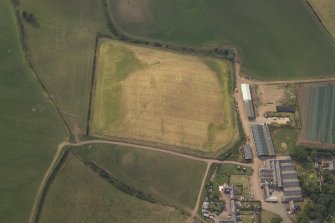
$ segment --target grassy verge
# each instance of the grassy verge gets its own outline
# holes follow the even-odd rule
[[[48,192],[40,218],[40,222],[56,223],[61,222],[71,222],[75,223],[88,222],[169,222],[185,222],[187,217],[179,211],[169,207],[150,203],[124,193],[117,189],[92,171],[74,156],[70,154],[67,159],[64,165],[59,172]]]
[[[193,209],[199,191],[201,182],[206,166],[204,162],[195,161],[158,152],[141,150],[133,148],[99,144],[97,145],[84,146],[79,148],[74,148],[71,150],[85,161],[89,161],[98,165],[110,173],[121,182],[126,184],[131,187],[150,195],[155,199],[161,202],[178,207]]]
[[[0,174],[1,182],[0,189],[1,193],[0,208],[0,218],[2,222],[27,222],[37,189],[42,178],[46,170],[49,165],[56,150],[57,144],[66,139],[68,134],[59,116],[53,106],[48,100],[43,91],[25,62],[19,41],[17,24],[15,22],[15,17],[9,0],[0,1],[0,29],[5,31],[0,36],[0,100],[2,103],[0,109],[0,141],[1,145],[0,168]]]

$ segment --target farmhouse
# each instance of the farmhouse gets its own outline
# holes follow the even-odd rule
[[[277,198],[271,194],[271,189],[282,189],[283,193],[282,202],[299,201],[303,201],[300,185],[297,174],[294,162],[289,158],[287,159],[271,159],[265,161],[265,167],[260,168],[259,170],[260,186],[264,188],[265,197],[265,201],[271,202],[275,202]]]
[[[274,156],[275,154],[274,148],[271,137],[269,129],[270,128],[266,125],[252,125],[251,127],[255,143],[256,147],[257,156],[259,157],[264,156]]]
[[[333,171],[335,170],[335,160],[322,160],[321,163],[322,170]]]
[[[249,84],[241,84],[242,94],[244,105],[246,113],[247,116],[249,120],[251,120],[255,119],[255,115],[252,100],[251,95],[250,88]]]

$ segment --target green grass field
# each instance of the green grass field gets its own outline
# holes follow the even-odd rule
[[[215,0],[207,1],[203,0],[171,1],[151,1],[147,0],[139,1],[110,0],[110,10],[117,25],[126,32],[134,36],[199,47],[221,47],[225,44],[232,44],[241,49],[243,58],[243,69],[252,74],[255,78],[267,80],[294,79],[299,79],[326,76],[331,76],[335,74],[335,64],[333,59],[335,55],[335,45],[331,40],[326,32],[317,21],[315,16],[303,0],[256,0],[252,1],[240,0]]]
[[[108,34],[100,1],[93,1],[79,0],[75,1],[59,0],[44,1],[42,0],[31,1],[27,0],[21,0],[19,9],[33,14],[39,26],[35,27],[24,21],[25,38],[28,48],[28,55],[34,67],[36,73],[46,87],[52,98],[71,128],[74,133],[84,134],[86,130],[86,123],[88,115],[92,73],[95,48],[95,40],[97,33]]]
[[[52,223],[69,222],[73,223],[94,222],[106,223],[113,222],[149,222],[167,222],[171,223],[186,222],[187,216],[181,214],[181,212],[170,207],[150,203],[124,193],[118,190],[87,167],[78,159],[70,153],[60,171],[48,191],[41,214],[39,223]]]
[[[32,73],[28,68],[23,56],[20,44],[14,15],[9,0],[0,1],[0,30],[3,30],[0,36],[0,99],[1,103],[0,110],[0,142],[1,146],[0,165],[0,216],[1,222],[27,222],[40,181],[50,163],[55,152],[58,143],[66,139],[67,133],[60,118],[51,104],[48,100]]]
[[[289,155],[291,151],[295,149],[297,140],[298,132],[296,129],[292,128],[278,128],[280,129],[275,129],[272,136],[273,140],[274,147],[277,155]]]
[[[261,223],[271,223],[271,219],[275,217],[278,217],[278,215],[269,211],[265,210],[262,210],[261,213]]]
[[[110,145],[98,144],[96,145],[85,146],[77,148],[73,148],[74,153],[78,154],[85,160],[91,161],[104,168],[120,181],[132,187],[151,195],[162,202],[183,208],[185,206],[190,209],[194,208],[197,196],[200,189],[202,178],[207,165],[203,162],[195,161],[171,155],[158,152],[126,147],[116,146]]]

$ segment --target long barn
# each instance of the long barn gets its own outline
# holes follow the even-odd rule
[[[266,125],[252,125],[251,127],[255,143],[256,147],[257,156],[259,157],[264,156],[275,156],[275,152],[269,129],[270,128]]]
[[[249,84],[241,84],[242,95],[245,109],[246,113],[247,116],[249,120],[251,120],[255,119],[255,115],[252,100],[251,93]]]

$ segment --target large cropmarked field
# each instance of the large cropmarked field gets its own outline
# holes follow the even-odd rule
[[[115,136],[177,146],[208,152],[212,152],[231,145],[238,139],[239,135],[236,125],[236,116],[234,112],[231,88],[231,75],[230,66],[226,61],[208,58],[197,57],[183,54],[124,44],[120,42],[106,39],[100,42],[98,52],[92,126],[91,133],[95,135],[106,136]]]
[[[4,223],[27,222],[34,200],[39,185],[49,165],[56,150],[58,143],[66,139],[67,133],[60,118],[51,104],[46,97],[27,65],[24,59],[19,41],[15,19],[9,0],[4,0],[0,2],[0,28],[1,32],[0,39],[0,143],[0,221]]]
[[[74,156],[70,154],[67,158],[65,163],[56,177],[49,189],[45,199],[44,205],[41,212],[39,223],[52,223],[69,222],[73,223],[94,222],[106,223],[115,222],[126,223],[145,222],[152,223],[156,222],[173,223],[186,222],[187,216],[181,214],[181,212],[173,208],[147,202],[122,192],[106,181],[101,178]]]
[[[302,129],[299,138],[300,142],[303,142],[327,145],[331,144],[335,144],[335,139],[334,135],[335,131],[335,84],[325,83],[327,84],[308,84],[300,87],[299,98],[299,103],[302,108]]]
[[[73,152],[81,157],[85,161],[89,161],[104,168],[120,181],[131,187],[151,195],[154,199],[166,204],[188,210],[194,208],[201,183],[203,177],[206,169],[206,163],[192,160],[159,152],[120,146],[101,144],[95,144],[72,149]]]
[[[36,0],[32,1],[28,0],[20,0],[19,10],[24,11],[33,15],[35,19],[35,23],[30,23],[23,19],[21,20],[24,27],[24,39],[27,45],[26,51],[29,59],[32,63],[35,72],[45,86],[49,94],[67,122],[72,132],[76,134],[85,134],[89,107],[89,103],[95,46],[95,42],[97,33],[105,35],[108,33],[105,23],[101,1],[95,1],[77,0],[73,1],[63,0]]]
[[[335,75],[335,45],[324,28],[319,23],[316,17],[304,0],[208,0],[187,0],[183,1],[177,0],[147,0],[137,1],[109,0],[110,10],[114,20],[120,29],[135,37],[153,39],[173,43],[198,47],[222,47],[226,44],[232,44],[238,47],[242,53],[242,65],[245,71],[251,74],[256,78],[266,80],[299,79],[331,76]]]
[[[319,17],[321,21],[325,26],[333,37],[335,37],[335,1],[333,0],[308,0],[308,1],[315,11]]]

